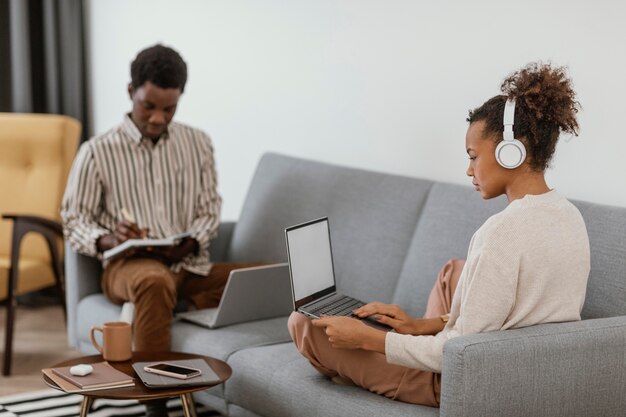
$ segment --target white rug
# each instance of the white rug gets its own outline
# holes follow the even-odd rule
[[[69,394],[53,389],[43,390],[0,397],[0,417],[79,417],[80,406],[83,396],[75,394]],[[145,415],[145,406],[134,400],[118,400],[96,399],[92,407],[89,417],[141,417]],[[182,406],[178,397],[167,402],[169,417],[176,417],[183,416]],[[208,417],[221,416],[216,412],[198,404],[196,406],[198,417]]]

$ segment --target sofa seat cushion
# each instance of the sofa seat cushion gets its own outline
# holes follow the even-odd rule
[[[199,354],[209,356],[227,361],[231,354],[246,348],[287,342],[291,340],[287,327],[287,317],[281,317],[238,324],[215,329],[209,329],[193,324],[182,321],[176,321],[172,327],[172,350]]]
[[[287,317],[281,317],[245,323],[214,329],[208,329],[183,321],[175,320],[172,326],[172,335],[171,350],[176,351],[201,354],[225,360],[234,352],[244,348],[287,342],[291,340],[287,328]],[[119,321],[122,307],[112,303],[102,294],[92,294],[81,300],[78,305],[77,324],[79,340],[79,348],[86,353],[95,353],[90,340],[90,328],[94,325],[100,325],[106,322]]]
[[[230,402],[261,415],[277,417],[286,416],[312,417],[323,416],[361,417],[366,415],[391,417],[398,416],[439,416],[439,409],[394,401],[357,387],[343,386],[337,385],[316,371],[300,354],[293,343],[275,345],[241,350],[231,356],[229,363],[233,370],[233,375],[226,384],[226,398]]]

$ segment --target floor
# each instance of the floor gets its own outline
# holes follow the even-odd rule
[[[0,376],[0,396],[46,388],[41,376],[41,369],[79,355],[79,353],[68,346],[63,312],[60,305],[47,305],[40,307],[25,306],[19,305],[16,311],[16,321],[14,325],[14,337],[12,374],[8,377]],[[6,312],[6,307],[2,305],[0,311],[0,364],[4,359],[4,336]]]

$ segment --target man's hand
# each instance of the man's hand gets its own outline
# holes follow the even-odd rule
[[[177,263],[183,260],[187,255],[198,252],[199,244],[194,238],[185,238],[179,245],[171,247],[157,247],[142,249],[135,252],[135,256],[149,257],[158,259],[169,265]]]
[[[316,320],[312,320],[312,324],[317,327],[323,328],[332,347],[346,349],[364,349],[379,352],[384,354],[385,350],[385,332],[378,330],[366,325],[357,319],[346,317],[325,316]]]
[[[100,237],[97,241],[97,247],[100,252],[103,252],[120,244],[129,239],[143,239],[148,235],[149,229],[141,229],[138,225],[127,220],[123,220],[117,224],[115,230],[110,234]]]

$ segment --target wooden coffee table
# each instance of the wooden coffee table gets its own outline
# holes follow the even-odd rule
[[[197,391],[201,391],[224,382],[233,374],[229,364],[217,359],[200,355],[177,352],[134,352],[131,360],[123,362],[109,362],[113,367],[135,379],[135,386],[84,392],[79,394],[84,396],[81,406],[80,417],[86,417],[95,399],[101,398],[112,399],[132,399],[142,401],[170,398],[180,396],[185,417],[196,417],[196,412],[191,393]],[[181,360],[185,359],[202,359],[206,361],[220,378],[220,382],[198,386],[151,389],[146,388],[132,367],[132,363],[145,361],[152,362],[160,361]],[[56,364],[51,367],[61,367],[72,366],[83,363],[95,363],[104,361],[101,355],[92,355],[77,358]],[[48,386],[61,390],[51,379],[43,374],[43,379]]]

